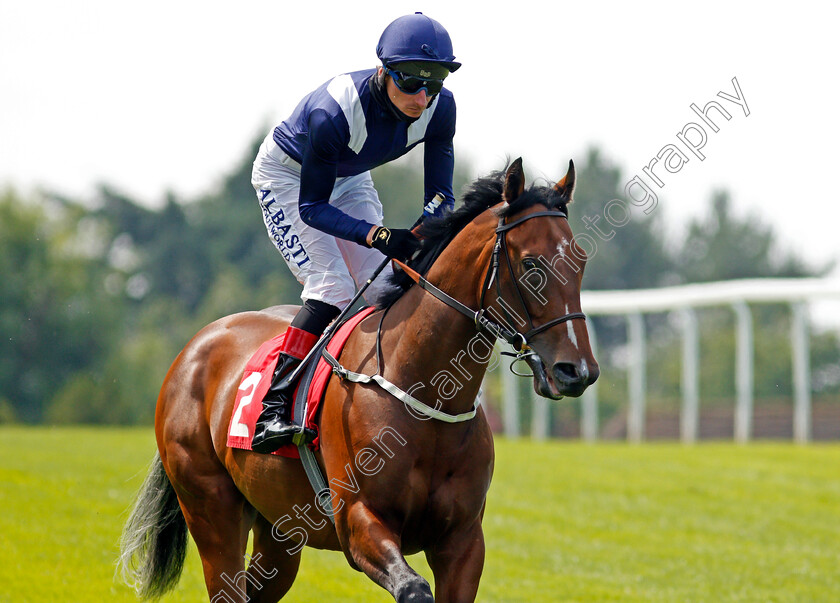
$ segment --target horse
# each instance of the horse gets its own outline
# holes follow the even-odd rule
[[[521,158],[505,169],[476,180],[464,193],[462,206],[445,217],[422,223],[423,247],[414,264],[398,274],[393,290],[352,333],[338,359],[349,371],[375,372],[439,412],[473,418],[445,423],[406,406],[379,387],[331,376],[320,410],[320,448],[315,455],[328,484],[334,524],[319,505],[299,460],[226,447],[233,403],[247,360],[263,342],[285,331],[296,309],[286,305],[228,316],[205,327],[180,352],[165,377],[156,406],[155,429],[158,451],[122,533],[120,563],[123,576],[143,598],[157,598],[175,586],[183,568],[188,530],[197,545],[210,601],[276,602],[286,594],[295,580],[304,546],[343,552],[350,567],[363,572],[400,602],[474,602],[486,555],[482,521],[494,466],[493,437],[483,408],[475,403],[496,335],[505,337],[532,368],[535,392],[552,399],[580,395],[599,375],[580,305],[580,288],[587,255],[576,244],[566,216],[575,183],[574,163],[556,186],[526,186]],[[435,589],[409,566],[404,556],[423,551],[433,573]],[[253,550],[246,556],[249,532],[253,532]]]

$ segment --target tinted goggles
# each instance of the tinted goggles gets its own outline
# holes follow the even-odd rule
[[[404,73],[392,69],[386,68],[386,73],[391,76],[395,84],[399,90],[406,94],[413,95],[418,93],[422,90],[426,90],[427,94],[431,96],[438,94],[441,90],[443,86],[443,79],[425,78]]]

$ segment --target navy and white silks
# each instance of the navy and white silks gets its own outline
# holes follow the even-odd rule
[[[455,130],[455,103],[451,92],[444,88],[417,120],[412,123],[398,120],[377,102],[369,88],[369,80],[376,75],[376,68],[335,77],[305,97],[290,116],[266,137],[254,163],[252,182],[260,202],[269,236],[283,256],[296,278],[304,285],[301,299],[316,299],[341,308],[350,301],[357,285],[363,283],[385,257],[378,251],[364,246],[366,236],[373,226],[382,224],[382,208],[368,170],[400,157],[422,142],[424,146],[424,204],[440,193],[445,199],[438,213],[454,206],[452,179],[454,160],[452,141]],[[368,301],[374,300],[384,280],[384,273],[366,292]]]

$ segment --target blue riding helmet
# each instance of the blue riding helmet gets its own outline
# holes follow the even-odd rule
[[[439,64],[452,73],[462,65],[455,60],[450,35],[441,24],[419,12],[412,15],[406,15],[395,20],[383,31],[376,49],[377,55],[384,65],[390,66],[396,63],[414,61]]]

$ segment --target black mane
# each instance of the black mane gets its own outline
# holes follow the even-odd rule
[[[425,275],[438,256],[463,228],[483,212],[501,202],[506,171],[494,171],[487,176],[479,178],[466,188],[461,207],[442,217],[426,219],[421,226],[419,232],[423,237],[421,250],[409,265],[419,273]],[[539,204],[551,209],[566,211],[566,199],[551,187],[543,186],[533,186],[524,191],[518,198],[498,211],[499,218],[508,218],[517,214],[532,206]],[[388,287],[384,289],[376,302],[377,308],[385,308],[396,302],[415,282],[402,272],[398,272],[389,277]]]

